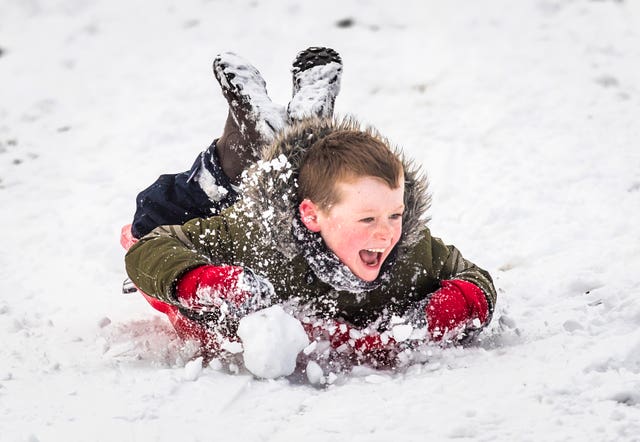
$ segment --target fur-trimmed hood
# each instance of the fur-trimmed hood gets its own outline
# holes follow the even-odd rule
[[[336,130],[355,130],[364,132],[381,141],[400,157],[404,169],[405,185],[403,227],[402,236],[397,246],[397,256],[401,257],[405,251],[419,240],[421,232],[429,220],[425,215],[430,205],[430,198],[426,176],[415,163],[406,159],[400,149],[390,144],[388,140],[372,127],[364,127],[352,117],[340,119],[308,119],[287,128],[269,145],[263,150],[262,157],[246,174],[242,184],[243,210],[255,220],[260,220],[261,229],[260,236],[266,243],[275,244],[279,251],[289,258],[293,258],[302,252],[300,243],[293,236],[294,220],[298,218],[297,179],[301,161],[306,151],[319,140]]]

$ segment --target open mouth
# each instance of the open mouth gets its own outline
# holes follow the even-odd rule
[[[364,249],[359,252],[359,256],[366,265],[370,267],[376,267],[380,264],[383,253],[385,249]]]

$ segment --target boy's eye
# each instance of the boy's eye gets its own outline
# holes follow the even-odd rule
[[[402,213],[395,213],[397,214],[392,214],[390,217],[390,219],[395,220],[402,219],[403,215]]]
[[[366,223],[370,223],[374,222],[374,218],[372,217],[368,217],[361,219],[360,222]]]

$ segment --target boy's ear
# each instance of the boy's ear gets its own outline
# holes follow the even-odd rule
[[[299,210],[302,222],[310,231],[315,232],[320,232],[320,226],[318,222],[318,213],[319,209],[315,203],[308,199],[304,199],[299,206]]]

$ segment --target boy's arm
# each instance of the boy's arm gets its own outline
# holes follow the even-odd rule
[[[455,279],[469,282],[480,288],[485,295],[488,306],[489,312],[492,313],[494,309],[497,297],[496,291],[491,276],[486,270],[482,269],[470,261],[466,260],[455,246],[451,245],[445,245],[443,241],[439,238],[432,237],[432,255],[434,259],[434,269],[439,280],[448,280]]]
[[[207,264],[233,264],[233,241],[226,216],[216,216],[206,219],[194,219],[181,226],[162,226],[155,229],[130,248],[125,257],[126,270],[130,278],[138,288],[147,294],[169,304],[180,305],[175,295],[176,284],[179,278],[190,270]]]
[[[464,332],[461,336],[469,335],[485,326],[490,322],[495,306],[497,295],[490,274],[464,258],[456,247],[444,244],[441,239],[431,237],[431,246],[432,268],[436,277],[440,282],[441,288],[431,294],[425,310],[429,330],[435,339],[439,339],[449,332]]]

